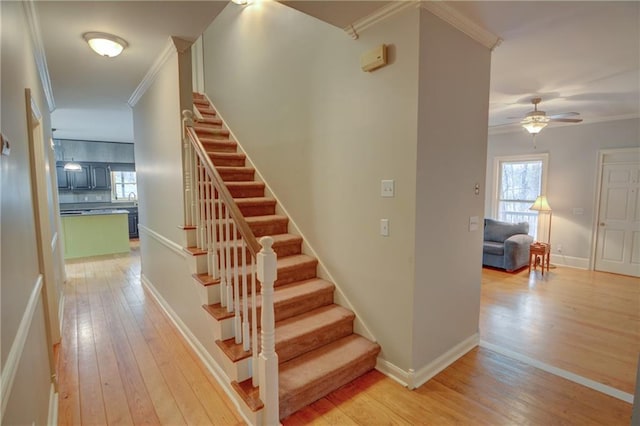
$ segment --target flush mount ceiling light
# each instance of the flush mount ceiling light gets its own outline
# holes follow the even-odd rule
[[[248,2],[248,0],[232,0],[233,3],[239,5],[246,5]]]
[[[82,35],[85,40],[93,50],[101,56],[112,57],[118,56],[128,45],[126,41],[119,37],[110,34],[97,32],[88,32]]]

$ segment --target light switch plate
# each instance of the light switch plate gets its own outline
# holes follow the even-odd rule
[[[474,231],[478,230],[479,217],[477,216],[471,216],[469,219],[469,231]]]
[[[380,222],[380,235],[385,236],[389,236],[389,220],[387,219],[381,219]]]
[[[382,180],[381,183],[381,197],[394,197],[395,193],[394,182],[394,180]]]

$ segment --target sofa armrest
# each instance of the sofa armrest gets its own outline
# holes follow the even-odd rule
[[[505,240],[504,255],[505,264],[504,266],[506,270],[511,271],[522,267],[528,264],[529,260],[529,249],[530,245],[533,241],[532,237],[526,234],[516,234]]]

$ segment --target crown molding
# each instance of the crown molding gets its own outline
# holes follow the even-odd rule
[[[172,55],[177,53],[178,51],[173,39],[170,36],[167,43],[160,54],[156,59],[139,84],[132,94],[127,102],[130,107],[134,108],[137,103],[153,83],[162,67],[171,57]]]
[[[450,6],[444,1],[429,1],[421,2],[421,7],[430,12],[459,30],[478,42],[492,51],[503,42],[501,38],[483,28]]]
[[[417,8],[420,4],[420,0],[399,1],[395,0],[388,4],[366,16],[359,19],[350,25],[342,29],[355,40],[359,38],[359,33],[372,26],[387,19],[392,16],[405,10],[411,8]]]
[[[23,6],[28,23],[30,33],[33,46],[34,57],[49,111],[52,112],[55,110],[55,102],[52,89],[51,82],[46,59],[45,51],[40,30],[39,22],[35,6],[35,0],[23,1]]]

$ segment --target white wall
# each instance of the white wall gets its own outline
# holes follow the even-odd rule
[[[204,310],[188,265],[186,254],[182,249],[183,231],[177,227],[183,225],[183,193],[181,139],[181,91],[180,80],[184,81],[182,92],[191,93],[190,68],[185,72],[179,65],[179,54],[173,53],[159,71],[153,83],[137,103],[133,109],[134,124],[136,168],[138,185],[142,276],[144,282],[152,285],[180,319],[214,358],[218,359],[218,351],[215,346],[210,319]],[[190,54],[188,48],[183,63],[189,64]]]
[[[133,142],[133,119],[131,109],[125,105],[122,109],[114,110],[97,109],[93,110],[85,109],[63,108],[59,108],[52,112],[51,116],[52,122],[52,127],[57,129],[54,135],[56,139],[66,139],[100,141],[129,142]]]
[[[474,336],[478,330],[481,278],[483,194],[484,189],[488,106],[490,59],[489,50],[425,10],[421,10],[418,148],[417,157],[415,265],[416,281],[413,302],[413,364],[416,370],[426,366],[453,347]],[[478,230],[469,232],[469,219],[472,215],[479,218]],[[476,183],[480,185],[480,194],[476,196],[474,189]]]
[[[24,13],[22,2],[1,2],[1,110],[0,131],[11,143],[11,155],[0,157],[0,188],[1,197],[0,212],[1,228],[0,293],[2,318],[0,327],[1,365],[3,390],[8,378],[15,373],[14,385],[1,397],[8,400],[8,405],[2,415],[2,424],[46,424],[50,389],[49,366],[42,300],[35,290],[39,271],[29,168],[28,133],[26,117],[25,88],[29,88],[43,116],[44,137],[46,141],[50,138],[48,110],[36,70],[28,26]],[[26,308],[32,295],[36,303],[30,327],[23,329],[24,335],[17,334],[23,317],[30,317]],[[19,349],[20,356],[15,364],[8,363],[12,349]],[[25,337],[24,346],[18,344],[21,336]]]
[[[359,317],[372,330],[382,346],[382,357],[405,370],[411,368],[411,310],[414,281],[415,165],[417,132],[418,10],[412,9],[367,29],[354,41],[343,31],[276,2],[262,2],[241,8],[229,3],[204,34],[206,91],[254,163],[346,296],[352,303]],[[360,71],[359,58],[361,54],[382,43],[390,44],[390,65],[372,73]],[[380,179],[395,179],[396,198],[380,198]],[[379,236],[379,221],[382,217],[390,219],[390,237]]]
[[[593,243],[592,232],[596,219],[595,202],[598,172],[597,167],[599,150],[615,148],[636,147],[640,145],[640,119],[628,119],[588,124],[579,124],[545,128],[536,138],[535,148],[531,136],[522,131],[490,135],[487,158],[487,168],[485,213],[486,217],[493,217],[492,206],[494,159],[498,156],[539,153],[549,153],[549,164],[547,188],[547,197],[553,210],[551,241],[555,263],[587,267]],[[574,214],[573,208],[582,208],[584,213],[580,215]],[[558,244],[562,244],[562,255],[557,252]]]

